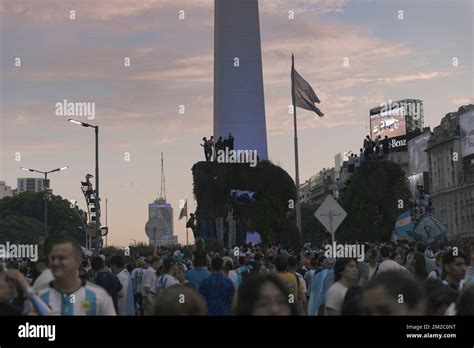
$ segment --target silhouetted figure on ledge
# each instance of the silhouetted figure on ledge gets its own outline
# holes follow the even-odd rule
[[[191,231],[192,229],[194,239],[197,240],[198,236],[197,235],[197,229],[195,216],[192,212],[186,224],[186,228],[191,228]]]
[[[229,131],[228,139],[227,137],[229,150],[234,150],[234,141],[235,139]]]
[[[225,150],[224,143],[224,139],[223,141],[222,137],[219,137],[216,143],[215,148],[216,152],[220,151],[221,150]]]
[[[204,147],[204,153],[206,161],[207,162],[209,162],[211,157],[212,152],[211,152],[209,144],[209,142],[206,137],[203,137],[203,144],[199,144]]]

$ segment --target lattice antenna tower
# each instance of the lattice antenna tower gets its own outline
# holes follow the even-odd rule
[[[163,151],[161,154],[161,181],[160,198],[163,199],[166,203],[166,181],[164,173],[164,168],[163,155]]]

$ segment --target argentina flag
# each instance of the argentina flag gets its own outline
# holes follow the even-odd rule
[[[413,230],[414,226],[412,222],[410,211],[406,211],[399,216],[396,221],[394,229],[392,233],[392,241],[401,240],[406,240],[412,242],[416,241],[413,237]]]

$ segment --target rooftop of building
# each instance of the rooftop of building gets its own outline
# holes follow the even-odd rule
[[[456,111],[448,113],[441,119],[440,125],[436,126],[433,130],[432,135],[429,140],[427,149],[432,148],[440,144],[450,140],[455,137],[459,137],[460,133],[459,120],[459,116],[469,111],[474,110],[474,104],[470,104],[462,106]]]

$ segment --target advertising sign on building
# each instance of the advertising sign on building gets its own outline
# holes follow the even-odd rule
[[[409,174],[412,175],[419,173],[428,172],[428,157],[425,151],[427,147],[429,138],[430,138],[431,134],[430,132],[426,132],[408,141],[409,167]]]
[[[474,154],[474,109],[461,115],[459,120],[460,128],[461,151],[462,157],[466,157]]]
[[[384,139],[386,135],[389,138],[404,136],[406,135],[406,127],[405,110],[402,106],[401,108],[391,110],[382,112],[370,116],[370,122],[371,136],[372,140],[377,139],[380,135],[380,139]]]

